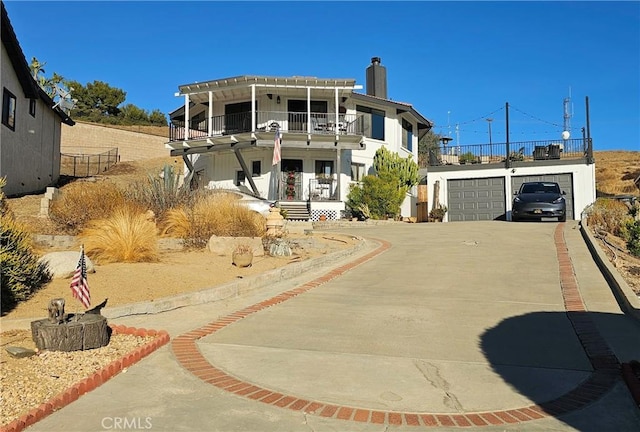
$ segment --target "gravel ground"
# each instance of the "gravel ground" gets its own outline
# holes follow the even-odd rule
[[[35,349],[30,330],[12,330],[0,334],[1,347],[0,358],[0,425],[5,425],[54,397],[58,394],[119,358],[154,339],[154,337],[140,337],[123,334],[114,334],[107,346],[92,350],[68,352],[52,351],[43,351],[32,357],[14,358],[5,351],[6,346],[14,346]]]

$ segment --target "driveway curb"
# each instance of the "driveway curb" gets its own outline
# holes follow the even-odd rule
[[[606,255],[599,246],[595,238],[588,228],[586,219],[584,217],[580,223],[580,230],[594,260],[610,287],[619,305],[623,312],[640,322],[640,300],[614,266],[610,262]]]

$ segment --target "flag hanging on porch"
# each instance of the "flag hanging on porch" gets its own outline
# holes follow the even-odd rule
[[[78,299],[86,309],[90,306],[90,295],[87,277],[85,256],[84,251],[84,246],[82,246],[80,258],[73,276],[70,287],[74,298]]]
[[[281,142],[280,131],[279,126],[276,130],[274,144],[274,148],[272,165],[277,165],[281,160]]]

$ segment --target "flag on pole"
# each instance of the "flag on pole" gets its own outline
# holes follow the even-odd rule
[[[84,246],[82,246],[80,258],[73,276],[70,287],[74,298],[78,299],[86,309],[90,306],[90,293],[87,279],[86,264],[84,250]]]
[[[277,165],[281,160],[281,139],[279,126],[276,130],[274,144],[274,148],[272,165]]]

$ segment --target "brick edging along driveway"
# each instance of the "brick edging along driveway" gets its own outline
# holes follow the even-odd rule
[[[620,366],[617,359],[585,310],[563,234],[565,223],[559,223],[555,229],[554,238],[560,272],[560,286],[568,316],[594,370],[590,376],[573,390],[553,400],[516,409],[455,414],[387,411],[340,405],[305,399],[271,390],[239,379],[212,365],[200,352],[196,343],[198,339],[212,334],[250,315],[295,297],[337,277],[388,250],[392,244],[383,240],[376,240],[381,244],[377,249],[312,281],[268,299],[222,317],[206,325],[175,338],[172,343],[173,354],[182,366],[204,381],[228,392],[267,404],[323,417],[376,424],[423,426],[465,427],[517,423],[540,419],[549,416],[559,416],[582,408],[599,399],[620,380]]]

